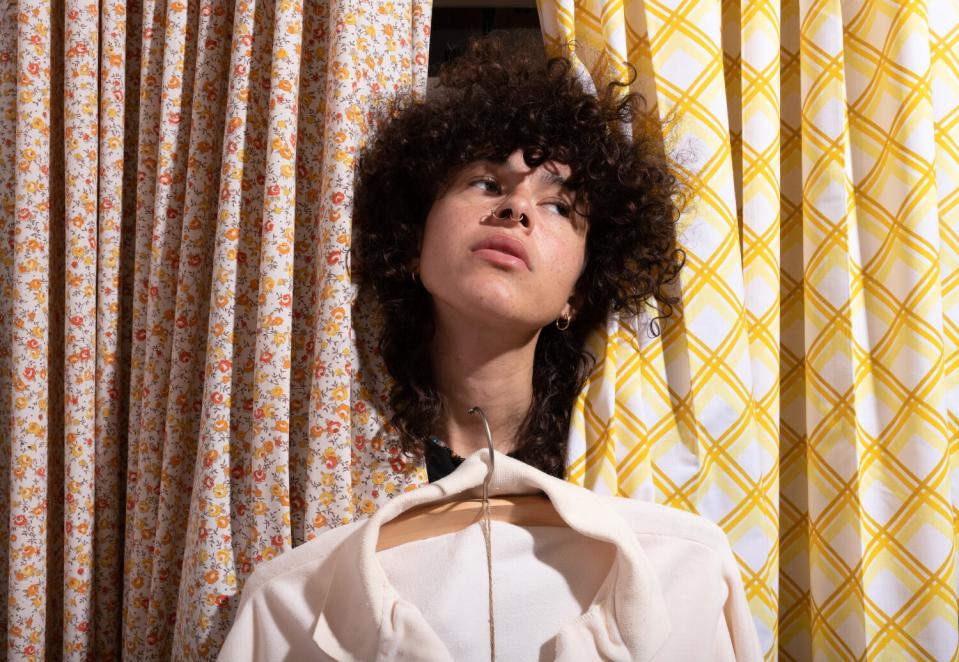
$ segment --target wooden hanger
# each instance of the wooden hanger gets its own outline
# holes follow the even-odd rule
[[[481,521],[483,510],[483,499],[467,499],[428,504],[405,512],[382,526],[377,544],[377,552],[403,544],[459,531]],[[489,498],[490,519],[524,527],[541,526],[568,527],[545,495],[515,495]]]
[[[485,416],[477,406],[468,411],[479,414],[485,429],[490,457],[489,467],[483,485],[483,499],[469,499],[449,500],[424,505],[405,512],[382,526],[377,544],[377,552],[406,543],[455,532],[481,521],[484,511],[484,505],[488,504],[490,520],[505,522],[524,527],[540,526],[567,527],[566,522],[561,518],[548,498],[542,495],[517,495],[489,498],[488,488],[493,476],[494,466],[494,450],[491,431]]]

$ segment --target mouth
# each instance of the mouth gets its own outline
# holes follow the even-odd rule
[[[521,241],[507,235],[497,234],[482,240],[471,247],[471,252],[499,265],[516,267],[523,266],[532,272],[529,256]]]

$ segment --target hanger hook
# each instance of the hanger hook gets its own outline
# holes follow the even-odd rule
[[[478,406],[474,406],[468,410],[468,414],[475,414],[480,416],[486,435],[490,461],[489,469],[483,484],[483,495],[484,501],[488,499],[488,488],[493,476],[495,462],[494,455],[494,445],[491,430],[486,416],[482,409]]]

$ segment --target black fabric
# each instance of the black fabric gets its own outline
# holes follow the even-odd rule
[[[432,438],[427,446],[425,455],[428,478],[428,482],[432,483],[452,473],[465,459],[457,455],[436,438]]]
[[[428,476],[428,482],[432,483],[447,476],[463,463],[464,458],[453,452],[437,437],[431,437],[425,451],[425,457]],[[508,456],[516,459],[515,455],[511,452]]]

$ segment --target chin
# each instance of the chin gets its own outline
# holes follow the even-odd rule
[[[506,330],[527,331],[540,329],[544,324],[535,313],[542,303],[533,299],[517,280],[507,273],[480,273],[464,279],[438,279],[438,284],[431,279],[424,282],[434,301],[434,307],[441,308],[476,325],[502,327]]]
[[[524,322],[520,307],[514,301],[484,294],[480,296],[463,296],[462,302],[458,307],[461,311],[471,317],[475,317],[492,322],[496,321],[504,323],[510,322],[520,324]]]
[[[495,292],[484,292],[480,294],[478,290],[462,291],[460,296],[444,298],[442,306],[448,313],[467,320],[472,324],[479,326],[490,326],[514,328],[518,331],[536,326],[523,312],[523,307],[511,297],[497,296]]]

